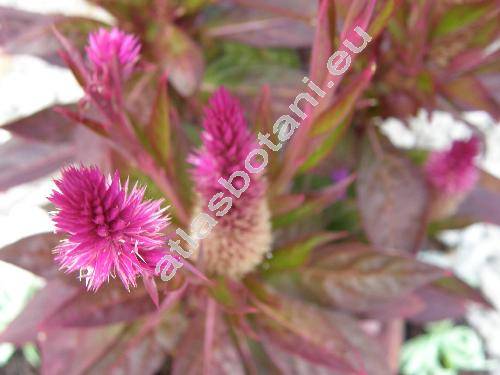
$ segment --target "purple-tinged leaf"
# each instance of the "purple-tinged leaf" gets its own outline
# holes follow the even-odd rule
[[[293,19],[302,20],[306,22],[312,19],[317,12],[317,6],[316,2],[304,2],[301,0],[235,0],[236,3],[246,7],[255,9],[278,16]]]
[[[496,119],[500,119],[500,104],[491,92],[485,87],[480,80],[473,76],[463,76],[456,79],[439,83],[439,89],[444,96],[449,101],[455,106],[462,110],[483,110],[487,112]],[[474,95],[470,95],[470,93],[474,93]]]
[[[140,321],[130,325],[118,324],[103,327],[80,329],[59,329],[48,332],[46,340],[40,343],[42,354],[42,374],[57,374],[62,373],[70,375],[85,374],[135,374],[154,375],[167,360],[167,356],[175,349],[179,336],[186,326],[185,318],[178,312],[169,311],[163,313],[159,323],[151,326],[148,321]]]
[[[336,245],[320,250],[318,258],[312,261],[300,271],[300,282],[306,291],[316,297],[321,303],[345,310],[359,312],[368,312],[372,309],[380,307],[392,301],[403,297],[418,288],[447,275],[448,271],[436,267],[399,254],[377,251],[370,247],[359,243],[349,243],[340,245]]]
[[[0,147],[0,191],[6,190],[11,187],[43,177],[55,171],[73,160],[76,151],[74,146],[66,143],[55,145],[51,145],[24,140],[14,137]]]
[[[292,224],[321,212],[326,207],[332,204],[339,199],[345,194],[345,191],[354,180],[355,176],[353,175],[331,186],[310,194],[306,197],[302,205],[286,213],[273,217],[273,227],[278,228]]]
[[[474,188],[468,195],[458,209],[456,216],[479,222],[485,222],[500,225],[500,192],[498,180],[497,180],[497,186],[495,187],[494,182],[495,180],[492,176],[488,182],[483,182]]]
[[[179,28],[171,24],[165,26],[161,35],[161,39],[158,44],[158,53],[168,75],[169,80],[175,88],[181,95],[186,97],[192,95],[200,85],[204,69],[204,62],[202,52],[197,44],[183,31]]]
[[[187,325],[186,319],[180,311],[172,311],[162,312],[162,318],[158,325],[150,326],[148,320],[142,324],[135,324],[129,327],[126,332],[116,344],[99,359],[93,366],[89,368],[89,373],[104,374],[139,374],[150,375],[157,374],[163,364],[168,360],[168,356],[177,351],[179,339],[186,329]]]
[[[74,128],[73,123],[53,110],[51,107],[40,111],[32,115],[11,122],[2,126],[2,129],[6,130],[17,136],[30,140],[52,143],[58,143],[71,141]]]
[[[293,48],[310,46],[314,33],[313,29],[305,20],[284,17],[271,14],[265,11],[233,7],[229,11],[222,14],[219,21],[215,22],[204,31],[205,35],[216,38],[222,38],[236,41],[258,47],[288,47]]]
[[[73,298],[69,300],[44,322],[44,326],[48,328],[61,327],[90,327],[111,324],[126,321],[132,321],[142,316],[156,311],[156,307],[145,289],[141,288],[133,288],[129,292],[114,282],[112,282],[102,287],[98,293],[84,292],[80,293]]]
[[[480,290],[473,288],[453,275],[439,279],[431,284],[417,290],[414,294],[418,298],[423,302],[424,306],[418,313],[414,314],[409,317],[412,321],[419,322],[425,322],[446,319],[463,317],[467,311],[467,307],[473,303],[478,304],[484,307],[494,308],[491,304],[482,294]]]
[[[394,151],[378,150],[380,153],[365,152],[359,172],[357,183],[357,199],[365,232],[372,243],[377,247],[384,249],[394,249],[404,251],[416,251],[420,243],[427,211],[428,199],[428,193],[426,183],[420,172],[408,159]]]
[[[357,26],[361,27],[364,30],[366,30],[369,24],[370,19],[371,19],[376,2],[376,0],[355,0],[351,2],[351,3],[346,17],[341,35],[341,40],[346,40],[344,39],[352,40],[352,31]]]
[[[27,270],[37,275],[47,279],[51,279],[62,274],[54,261],[52,252],[62,238],[60,235],[52,233],[42,233],[27,237],[5,247],[0,250],[0,260],[6,262],[10,263]]]
[[[51,30],[52,26],[58,27],[64,34],[69,36],[75,44],[82,47],[85,42],[89,31],[100,24],[96,21],[79,17],[66,17],[61,15],[51,14],[41,14],[23,11],[10,8],[0,7],[0,23],[3,27],[0,31],[0,49],[7,54],[21,54],[37,56],[51,63],[60,64],[62,63],[57,53],[59,45]]]
[[[64,118],[68,125],[73,124],[80,124],[86,127],[90,130],[101,136],[105,137],[109,136],[105,125],[97,120],[78,112],[74,111],[67,107],[55,107],[54,112],[59,114],[60,117]]]
[[[307,361],[344,374],[367,374],[357,349],[351,345],[340,329],[332,320],[332,316],[325,311],[310,305],[297,301],[283,298],[279,298],[275,307],[256,300],[255,304],[262,314],[256,317],[256,324],[259,328],[263,342],[270,342],[282,350],[291,354],[296,355]]]
[[[400,4],[402,0],[389,0],[384,2],[380,9],[376,13],[373,18],[372,22],[371,22],[367,31],[372,38],[376,39],[385,28],[391,17],[394,12]]]
[[[143,275],[143,283],[146,290],[151,299],[157,308],[159,308],[159,294],[157,286],[154,277],[149,275]]]
[[[299,170],[303,173],[318,165],[322,161],[330,154],[331,154],[351,123],[352,115],[354,113],[356,104],[370,82],[375,70],[375,65],[373,62],[369,67],[362,72],[354,81],[354,82],[343,91],[333,105],[325,110],[312,124],[311,129],[311,137],[315,137],[307,148],[307,158],[301,165]]]
[[[10,342],[16,345],[21,346],[28,342],[34,342],[37,338],[44,337],[44,331],[41,326],[45,320],[58,310],[61,306],[80,292],[79,288],[67,284],[61,280],[55,279],[48,282],[46,286],[32,298],[24,309],[7,327],[0,335],[0,342]]]
[[[192,320],[189,327],[179,343],[173,365],[172,372],[173,375],[192,375],[205,374],[236,375],[245,373],[239,353],[229,334],[229,330],[224,319],[218,314],[214,323],[214,332],[212,344],[210,349],[211,355],[211,361],[209,366],[204,368],[204,340],[205,324],[204,313]]]
[[[44,334],[39,340],[42,357],[41,374],[56,374],[77,375],[84,374],[93,363],[97,360],[105,353],[113,348],[119,340],[125,329],[123,324],[102,327],[85,329],[66,329],[50,331]]]
[[[273,197],[273,199],[269,201],[270,209],[274,216],[278,216],[280,215],[296,209],[304,202],[305,198],[305,194],[289,194],[283,195],[277,197]]]
[[[334,49],[333,46],[335,39],[335,25],[336,19],[334,2],[330,0],[321,0],[319,8],[317,18],[316,30],[311,52],[311,61],[309,69],[309,76],[311,80],[321,87],[325,88],[325,78],[327,74],[326,64]]]

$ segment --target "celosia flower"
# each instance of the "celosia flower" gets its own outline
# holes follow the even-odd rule
[[[234,171],[245,171],[245,159],[250,151],[258,146],[254,136],[249,130],[239,101],[231,95],[225,88],[221,87],[212,97],[209,102],[209,106],[205,108],[203,126],[204,130],[201,134],[203,146],[199,152],[190,156],[189,161],[196,167],[193,172],[197,189],[205,198],[209,199],[220,190],[221,186],[218,182],[218,178],[228,178]],[[258,178],[254,178],[251,182],[249,189],[245,192],[245,196],[258,195],[262,192],[262,183],[258,182]]]
[[[271,235],[270,216],[265,194],[265,178],[260,174],[250,175],[250,185],[240,198],[232,197],[232,208],[226,215],[215,219],[219,221],[208,237],[201,242],[203,266],[207,272],[238,278],[251,271],[260,263],[271,245]],[[193,174],[199,198],[195,212],[206,211],[207,204],[214,195],[221,191],[230,196],[217,181],[221,178],[227,179],[234,171],[245,171],[245,160],[249,152],[258,146],[255,138],[248,128],[241,105],[222,87],[214,94],[205,110],[202,138],[202,147],[199,152],[191,156],[189,160],[195,167]],[[239,188],[236,180],[234,186]]]
[[[164,246],[165,239],[162,230],[166,227],[168,219],[164,216],[160,201],[143,201],[145,189],[135,187],[128,193],[128,180],[125,186],[121,185],[118,172],[107,178],[95,167],[70,167],[62,172],[62,177],[54,182],[59,190],[54,190],[49,200],[55,205],[57,210],[53,218],[57,232],[68,234],[68,238],[60,243],[55,250],[56,260],[66,272],[80,271],[81,277],[85,278],[88,289],[97,290],[111,276],[118,275],[125,287],[136,286],[136,276],[141,275],[153,275],[157,263],[165,253]]]
[[[141,47],[138,38],[132,35],[115,28],[110,31],[101,27],[98,31],[89,35],[88,45],[86,47],[87,56],[91,63],[95,73],[101,78],[107,78],[115,60],[122,73],[126,78],[132,71],[139,58],[139,53]]]
[[[428,181],[439,192],[449,195],[465,193],[471,190],[478,178],[478,171],[474,163],[474,159],[478,155],[480,148],[479,140],[475,137],[465,141],[454,141],[450,149],[431,153],[425,166],[425,170]]]

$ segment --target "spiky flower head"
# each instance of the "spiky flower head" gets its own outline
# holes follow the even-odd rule
[[[154,274],[156,264],[164,254],[165,239],[162,230],[166,227],[168,220],[163,214],[160,201],[143,201],[145,189],[134,186],[128,193],[128,181],[122,187],[118,172],[112,176],[105,177],[97,167],[82,167],[68,167],[63,171],[61,178],[55,181],[57,187],[49,198],[57,210],[53,218],[57,232],[66,233],[69,237],[60,243],[54,251],[57,263],[68,272],[80,271],[81,278],[85,278],[88,289],[96,291],[111,276],[117,275],[126,287],[136,286],[136,277],[140,275],[149,276]]]
[[[439,192],[447,195],[462,194],[470,191],[475,184],[478,178],[478,170],[473,161],[480,151],[480,143],[478,138],[473,137],[465,141],[454,141],[452,145],[448,150],[433,152],[429,157],[425,166],[425,170],[427,178],[432,187]]]
[[[107,78],[115,62],[122,73],[126,77],[131,73],[139,58],[139,54],[141,46],[137,37],[126,33],[117,28],[113,28],[109,30],[101,28],[96,32],[89,34],[88,44],[86,47],[87,56],[91,63],[95,73],[102,78]]]
[[[248,188],[239,198],[232,197],[232,208],[226,215],[216,218],[218,222],[208,237],[203,240],[200,247],[201,251],[200,258],[206,272],[238,278],[253,270],[261,261],[270,248],[272,242],[270,216],[265,194],[266,183],[263,175],[248,173],[250,181]],[[245,171],[245,160],[250,152],[258,146],[255,138],[248,128],[241,105],[236,98],[232,97],[226,89],[220,88],[212,97],[205,111],[202,138],[202,147],[200,151],[192,155],[189,160],[195,167],[193,174],[199,198],[195,210],[195,214],[206,210],[207,204],[214,195],[222,191],[228,196],[232,196],[218,182],[219,178],[227,179],[235,171]],[[243,181],[234,179],[233,186],[238,189],[242,187]]]
[[[200,151],[190,156],[189,160],[195,167],[193,173],[198,193],[202,194],[204,198],[209,199],[221,189],[218,179],[222,177],[226,179],[235,171],[245,171],[245,159],[250,151],[257,147],[255,136],[249,131],[243,110],[238,100],[229,93],[225,88],[221,86],[213,95],[204,111],[203,130],[201,134],[202,146]],[[245,192],[245,196],[253,196],[262,194],[262,184],[257,177],[251,175],[252,180],[249,189]]]

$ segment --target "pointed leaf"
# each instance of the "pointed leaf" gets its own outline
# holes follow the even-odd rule
[[[3,129],[23,138],[30,140],[52,143],[58,143],[70,141],[73,134],[73,123],[56,112],[51,108],[39,111],[32,115],[11,122],[2,126]]]
[[[49,279],[61,275],[61,271],[58,270],[58,267],[54,261],[52,252],[62,238],[60,235],[52,233],[42,233],[27,237],[5,247],[0,250],[0,260],[10,263],[34,273],[39,276]]]
[[[172,147],[170,115],[170,99],[168,95],[166,82],[162,79],[159,84],[156,97],[153,103],[153,107],[151,113],[151,117],[145,131],[150,143],[164,165],[166,165],[172,161]]]
[[[450,80],[442,83],[440,87],[443,94],[452,104],[462,110],[483,110],[487,112],[496,119],[500,119],[500,104],[489,90],[484,86],[480,80],[473,76],[463,76],[454,80]],[[468,95],[472,92],[476,95]]]
[[[368,246],[358,243],[348,243],[321,250],[321,254],[329,253],[327,255],[321,256],[302,269],[300,273],[301,283],[306,290],[311,293],[323,303],[342,309],[359,312],[365,312],[408,294],[414,290],[447,275],[447,271],[401,255],[376,251]]]
[[[216,316],[213,338],[210,349],[211,353],[211,361],[204,369],[203,357],[204,347],[205,323],[204,314],[199,316],[192,320],[188,329],[179,344],[172,370],[172,375],[196,375],[204,373],[210,374],[231,375],[245,374],[240,356],[230,336],[225,320],[221,319],[220,315]]]
[[[73,160],[75,153],[75,149],[72,145],[65,143],[55,145],[51,145],[19,139],[18,137],[14,137],[0,147],[0,191],[6,190],[11,187],[43,177],[55,171],[67,163]]]
[[[272,258],[265,262],[266,268],[268,273],[275,272],[280,272],[285,270],[294,269],[304,264],[308,259],[310,254],[314,248],[324,245],[332,241],[345,237],[349,233],[345,232],[332,233],[334,232],[325,232],[314,234],[305,238],[283,246],[273,251]]]
[[[89,327],[109,324],[126,321],[132,321],[143,315],[156,311],[156,308],[147,291],[142,288],[135,288],[128,292],[117,280],[102,287],[97,293],[83,291],[73,298],[68,301],[49,318],[44,322],[44,326],[49,328],[56,327]]]
[[[14,321],[10,323],[4,331],[0,335],[0,342],[9,342],[21,346],[28,342],[34,342],[43,330],[41,326],[45,320],[53,314],[65,303],[79,293],[79,288],[71,286],[60,280],[55,279],[48,282],[46,286],[32,298],[24,309]]]
[[[203,55],[198,45],[182,30],[172,24],[167,24],[162,34],[161,40],[158,44],[160,57],[168,74],[169,80],[179,93],[183,96],[192,96],[201,82],[204,66]]]
[[[328,369],[346,374],[364,374],[363,365],[360,361],[359,354],[335,324],[331,320],[331,316],[320,309],[294,300],[278,298],[278,306],[271,306],[261,302],[255,301],[257,307],[262,314],[257,319],[257,324],[260,329],[260,334],[265,342],[270,342],[282,350],[291,354],[296,355],[309,362],[326,367]]]
[[[394,152],[381,151],[381,155],[374,155],[370,152],[366,151],[362,161],[357,182],[357,199],[365,231],[371,242],[377,247],[385,249],[391,248],[403,251],[414,251],[419,246],[425,223],[426,209],[428,202],[428,194],[425,181],[420,172],[410,161],[401,155]]]
[[[354,176],[349,177],[344,179],[336,184],[317,192],[312,193],[307,197],[302,205],[284,214],[275,216],[272,220],[274,228],[280,228],[292,224],[316,214],[324,210],[324,208],[332,204],[343,196],[347,188],[354,180]]]

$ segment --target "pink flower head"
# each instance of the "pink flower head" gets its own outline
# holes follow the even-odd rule
[[[114,28],[110,31],[101,27],[97,32],[89,34],[88,44],[86,48],[87,55],[97,75],[107,77],[116,59],[119,68],[126,78],[130,74],[139,58],[139,54],[141,46],[138,38],[130,34],[125,33],[117,28]]]
[[[117,275],[128,290],[130,285],[136,287],[136,278],[139,274],[154,275],[156,263],[165,255],[163,248],[165,240],[162,230],[166,227],[168,219],[162,214],[164,210],[160,208],[161,201],[143,201],[145,189],[135,187],[128,193],[128,180],[125,186],[121,185],[118,172],[107,178],[95,167],[82,167],[70,167],[64,170],[61,179],[54,181],[59,190],[54,190],[49,199],[57,208],[54,218],[57,232],[68,233],[68,238],[55,248],[56,260],[66,272],[80,271],[81,277],[85,278],[88,289],[97,290],[111,276]]]
[[[466,193],[474,186],[478,178],[478,171],[474,163],[474,159],[478,154],[480,150],[480,143],[478,138],[473,137],[466,141],[454,141],[450,149],[443,151],[433,152],[429,157],[425,166],[425,171],[430,184],[439,191],[448,194]]]
[[[202,149],[189,157],[189,161],[195,166],[194,175],[197,188],[204,198],[208,199],[221,190],[221,185],[217,182],[220,177],[227,179],[234,171],[245,171],[245,161],[247,156],[257,145],[254,135],[249,131],[243,110],[238,100],[229,93],[225,88],[221,87],[214,93],[209,102],[209,106],[205,108],[203,126],[204,130],[201,135],[202,141]],[[261,185],[257,182],[255,177],[251,176],[252,180],[245,196],[257,196],[261,190]],[[240,178],[236,178],[234,182],[236,188],[239,182],[243,183]]]

